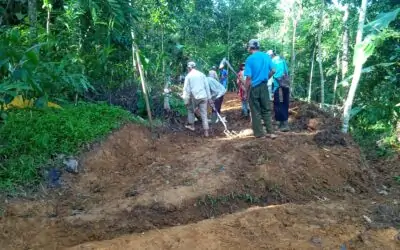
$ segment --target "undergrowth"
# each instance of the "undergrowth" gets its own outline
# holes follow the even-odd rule
[[[10,111],[4,124],[0,124],[0,190],[5,191],[13,190],[16,186],[25,186],[39,183],[42,179],[42,170],[45,166],[48,159],[58,154],[74,154],[78,153],[82,146],[104,136],[114,129],[120,127],[123,123],[134,119],[130,113],[120,108],[110,106],[103,104],[93,104],[81,103],[76,106],[68,106],[58,110],[54,109],[37,110],[33,109],[16,110]]]

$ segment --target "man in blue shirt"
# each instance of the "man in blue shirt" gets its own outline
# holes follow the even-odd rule
[[[249,40],[248,50],[251,55],[246,59],[244,75],[246,76],[246,87],[248,91],[249,101],[252,119],[252,127],[255,137],[258,138],[265,137],[265,133],[261,122],[261,118],[264,122],[265,128],[267,133],[267,137],[271,138],[275,138],[278,136],[273,133],[271,118],[271,106],[269,100],[269,92],[267,84],[268,79],[274,74],[274,66],[270,57],[265,53],[259,51],[260,47],[259,41],[255,39]]]
[[[276,71],[273,76],[273,80],[272,91],[274,97],[273,99],[275,118],[275,120],[279,122],[279,129],[283,132],[289,131],[288,119],[289,115],[289,104],[290,88],[286,86],[280,86],[279,80],[281,82],[282,77],[289,74],[287,65],[284,59],[272,50],[270,50],[266,53],[269,54],[272,59]]]

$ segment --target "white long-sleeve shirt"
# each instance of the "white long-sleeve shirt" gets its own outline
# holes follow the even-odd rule
[[[195,69],[192,69],[187,75],[185,78],[184,86],[183,90],[183,94],[182,96],[185,101],[187,101],[192,97],[197,100],[201,99],[205,99],[210,100],[211,96],[209,84],[205,75],[201,72]]]

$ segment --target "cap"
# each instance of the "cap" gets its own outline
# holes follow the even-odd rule
[[[273,50],[268,50],[266,53],[269,55],[274,55],[275,54]]]
[[[251,39],[248,44],[248,48],[253,49],[258,49],[260,48],[260,44],[258,40],[256,39]]]
[[[190,68],[195,68],[196,67],[196,63],[192,61],[190,61],[189,63],[188,61],[187,67]]]

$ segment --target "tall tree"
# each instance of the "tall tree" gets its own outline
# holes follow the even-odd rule
[[[349,128],[349,124],[351,112],[352,107],[355,95],[361,75],[362,71],[363,64],[364,62],[360,60],[355,60],[354,66],[355,66],[354,72],[350,88],[348,93],[347,98],[344,104],[343,118],[343,122],[342,131],[347,134]],[[367,9],[367,4],[368,0],[362,0],[360,9],[359,10],[359,17],[356,38],[355,53],[358,46],[359,49],[362,45],[363,37],[363,32],[366,15]]]
[[[37,32],[37,1],[35,0],[28,0],[28,14],[29,18],[30,32],[31,38],[36,38]]]
[[[324,16],[325,0],[321,0],[322,6],[321,5],[320,16],[320,23],[318,31],[318,60],[320,75],[320,90],[321,98],[320,103],[321,101],[321,107],[325,102],[325,83],[323,67],[322,62],[322,36],[323,30]]]

